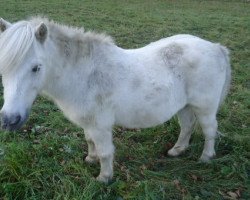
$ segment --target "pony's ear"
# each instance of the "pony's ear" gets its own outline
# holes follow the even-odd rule
[[[8,22],[2,18],[0,18],[0,32],[4,32],[5,30],[11,26],[11,24],[12,23]]]
[[[42,22],[36,29],[35,35],[37,39],[38,40],[42,43],[44,42],[47,37],[48,31],[47,26]]]

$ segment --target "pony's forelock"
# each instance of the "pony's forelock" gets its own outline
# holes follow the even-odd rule
[[[1,34],[0,35],[0,73],[2,74],[16,67],[18,63],[20,63],[23,59],[27,53],[31,46],[34,40],[34,30],[28,21],[21,21],[14,24]]]

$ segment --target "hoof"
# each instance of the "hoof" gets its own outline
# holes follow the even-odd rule
[[[215,153],[211,155],[203,154],[202,154],[199,160],[199,161],[204,163],[208,163],[215,157]]]
[[[96,178],[97,181],[103,183],[107,184],[111,182],[112,180],[112,176],[108,176],[100,175]]]
[[[90,156],[88,155],[85,159],[86,162],[91,164],[96,163],[99,161],[98,157],[94,156]]]
[[[168,151],[168,155],[174,157],[178,156],[182,153],[188,148],[186,147],[176,146],[178,147],[174,147]]]

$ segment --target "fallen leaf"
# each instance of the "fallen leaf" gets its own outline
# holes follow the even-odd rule
[[[174,145],[175,144],[169,142],[165,145],[167,150],[171,149]]]
[[[201,181],[202,179],[203,178],[194,174],[190,174],[190,177],[195,181]]]
[[[193,180],[197,181],[198,179],[198,177],[196,175],[192,174],[190,175]]]
[[[226,193],[233,199],[238,199],[239,197],[237,194],[237,193],[230,191]]]
[[[36,139],[32,141],[34,142],[32,143],[36,144],[40,144],[41,143],[40,140]]]
[[[140,166],[140,169],[144,171],[145,170],[147,169],[146,165],[142,164],[144,165]]]
[[[238,196],[240,199],[241,195],[241,189],[237,189],[235,192]]]
[[[178,181],[177,179],[173,181],[174,184],[178,190],[181,190],[179,179]]]
[[[59,163],[62,165],[64,165],[66,161],[64,160],[63,160]]]
[[[240,198],[240,190],[239,189],[234,192],[232,191],[224,192],[220,190],[219,189],[219,194],[221,194],[224,199],[232,200],[236,200]]]

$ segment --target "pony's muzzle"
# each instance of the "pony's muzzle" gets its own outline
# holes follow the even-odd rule
[[[25,120],[24,118],[23,120],[20,114],[12,114],[8,116],[7,114],[3,113],[2,112],[0,117],[1,119],[1,128],[5,130],[13,131],[19,129],[22,125]]]

